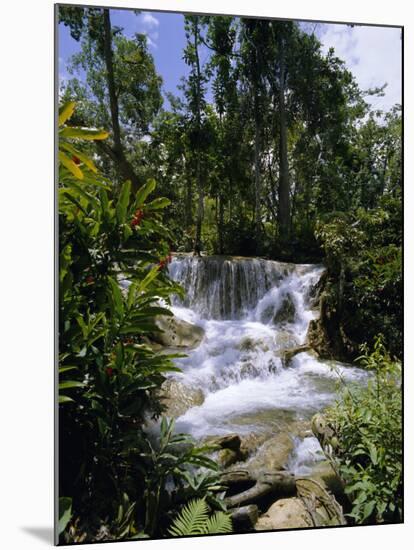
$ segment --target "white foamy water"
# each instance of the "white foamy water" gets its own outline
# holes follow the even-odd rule
[[[325,457],[318,441],[315,437],[310,436],[303,439],[295,438],[295,447],[287,466],[288,470],[295,474],[297,476],[305,476],[311,474],[313,465],[317,462],[325,460]]]
[[[285,264],[263,260],[177,257],[170,266],[170,275],[183,285],[186,291],[186,297],[183,302],[176,300],[172,309],[176,316],[204,328],[205,336],[201,344],[184,358],[177,359],[176,363],[183,372],[174,376],[189,386],[202,389],[206,399],[203,404],[192,408],[176,420],[177,430],[188,432],[196,437],[233,432],[248,433],[276,426],[282,416],[299,419],[308,419],[334,400],[339,371],[344,380],[359,382],[366,378],[366,373],[358,368],[333,362],[320,361],[307,352],[295,356],[286,368],[282,361],[282,350],[304,344],[309,323],[317,315],[312,299],[313,291],[323,272],[322,266]],[[306,468],[310,452],[317,441],[313,438],[297,440],[291,466],[294,471]]]

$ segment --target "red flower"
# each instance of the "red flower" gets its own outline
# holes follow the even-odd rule
[[[93,284],[94,282],[94,277],[91,275],[89,275],[86,279],[86,283],[89,284]]]
[[[162,259],[158,264],[158,269],[160,270],[164,268],[166,264],[166,259]]]
[[[172,256],[171,252],[170,252],[167,257],[167,262],[170,263],[172,262]]]
[[[77,165],[79,165],[81,162],[79,158],[75,155],[72,156],[72,161]]]
[[[134,217],[131,222],[131,226],[134,227],[140,224],[142,219],[144,215],[144,213],[141,209],[137,209],[137,210],[134,215]]]
[[[109,378],[110,377],[113,375],[113,369],[112,367],[108,367],[106,368],[106,372]]]

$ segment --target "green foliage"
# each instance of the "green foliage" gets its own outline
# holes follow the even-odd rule
[[[208,514],[209,510],[207,504],[203,499],[196,499],[191,501],[183,508],[178,517],[174,520],[173,524],[169,530],[169,533],[174,536],[204,535],[213,534],[222,534],[232,532],[232,524],[230,516],[223,512],[217,512],[210,518]]]
[[[218,468],[217,464],[206,455],[215,449],[210,446],[197,447],[191,437],[185,434],[174,434],[174,420],[161,419],[159,438],[152,442],[148,439],[145,440],[146,450],[139,455],[143,460],[142,472],[144,476],[145,484],[144,498],[146,503],[145,533],[153,535],[160,520],[183,499],[185,501],[196,495],[207,497],[211,503],[217,507],[223,507],[216,494],[224,488],[219,485],[217,476],[203,474],[198,478],[196,471],[201,468],[216,472]]]
[[[345,386],[340,400],[327,413],[327,419],[335,430],[339,443],[334,455],[337,469],[347,485],[345,490],[352,502],[352,511],[349,515],[357,524],[364,523],[397,522],[402,520],[402,414],[401,365],[391,359],[384,347],[382,337],[376,339],[373,352],[369,354],[366,349],[361,359],[361,365],[373,374],[366,388]]]
[[[327,313],[332,330],[336,322],[336,333],[341,334],[344,355],[355,356],[360,345],[366,342],[372,344],[377,333],[383,334],[386,347],[392,354],[400,358],[402,354],[402,209],[400,196],[383,195],[377,207],[368,210],[360,208],[355,213],[334,213],[323,218],[317,225],[316,234],[325,251],[328,270],[328,282],[325,288]]]
[[[59,512],[58,535],[60,536],[67,526],[71,518],[72,514],[72,499],[68,497],[60,497],[59,500]]]
[[[92,169],[89,160],[77,147],[70,159],[81,173],[74,171],[63,161],[59,168],[59,205],[60,245],[59,293],[59,354],[60,494],[71,496],[74,512],[89,522],[81,528],[91,534],[104,516],[120,518],[110,528],[126,539],[139,534],[136,518],[152,517],[154,490],[158,495],[164,487],[169,474],[180,478],[189,466],[216,468],[216,464],[205,456],[207,449],[198,449],[184,436],[173,436],[173,424],[162,420],[160,447],[155,451],[144,429],[144,419],[159,416],[163,409],[157,394],[167,372],[177,370],[172,361],[174,356],[154,352],[147,338],[158,329],[155,323],[156,315],[171,315],[170,310],[160,305],[161,298],[168,304],[171,293],[180,293],[181,289],[169,279],[164,268],[172,236],[160,221],[160,211],[169,203],[163,198],[147,202],[156,184],[151,179],[134,194],[127,180],[117,195],[111,184]],[[82,137],[102,139],[105,134],[62,126],[60,133],[59,147],[66,149]],[[72,106],[62,106],[62,125],[73,110]],[[152,536],[159,525],[151,525],[149,532]],[[120,517],[117,502],[122,508]],[[132,499],[127,506],[125,499]]]
[[[325,55],[315,34],[290,21],[263,21],[231,17],[185,16],[186,43],[182,56],[188,69],[182,84],[182,99],[168,95],[170,110],[162,110],[161,83],[145,35],[126,36],[122,28],[111,26],[109,9],[59,6],[59,19],[81,46],[67,70],[73,77],[62,86],[61,97],[65,100],[59,112],[59,339],[59,372],[61,495],[71,495],[75,519],[65,528],[66,541],[82,541],[108,517],[109,533],[101,533],[102,538],[144,536],[163,536],[171,522],[171,511],[191,499],[201,499],[212,508],[223,509],[222,490],[207,448],[199,448],[186,436],[174,434],[173,423],[163,419],[159,442],[144,429],[145,421],[159,418],[163,410],[157,393],[168,372],[174,370],[173,357],[155,353],[149,343],[157,315],[167,315],[170,295],[182,291],[169,280],[165,268],[170,249],[225,254],[258,255],[303,262],[326,261],[328,271],[321,299],[321,315],[336,355],[355,357],[365,341],[372,350],[375,335],[382,332],[386,349],[396,358],[402,355],[402,307],[401,108],[397,105],[387,113],[371,111],[353,76],[332,49]],[[374,499],[372,487],[365,486],[366,498],[355,513],[358,521],[368,521],[375,515],[388,517],[393,511]],[[280,209],[280,189],[287,190],[290,206]],[[367,91],[367,95],[382,95],[382,89]],[[281,238],[290,227],[289,243]],[[380,461],[378,448],[370,458]],[[288,151],[281,151],[282,134]]]

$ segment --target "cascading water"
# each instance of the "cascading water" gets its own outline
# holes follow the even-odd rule
[[[304,344],[309,323],[316,315],[313,292],[323,272],[323,267],[315,265],[296,265],[259,259],[216,257],[201,258],[182,255],[175,257],[170,266],[170,276],[185,288],[185,299],[181,302],[177,297],[172,308],[175,316],[202,327],[206,333],[202,343],[185,357],[175,360],[183,372],[174,376],[188,387],[201,389],[205,397],[202,405],[192,407],[176,421],[178,429],[200,438],[208,435],[235,432],[240,434],[273,433],[288,421],[306,420],[333,400],[338,377],[331,362],[321,362],[308,353],[298,353],[286,368],[282,363],[283,350]],[[315,455],[315,438],[298,439],[290,464],[291,470],[300,472],[307,468],[307,464]],[[335,363],[335,369],[340,370],[343,378],[356,381],[364,380],[366,373],[360,369]]]

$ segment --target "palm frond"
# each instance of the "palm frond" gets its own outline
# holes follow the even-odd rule
[[[204,499],[196,499],[189,502],[182,510],[179,516],[174,520],[173,524],[168,532],[174,536],[182,536],[204,534],[205,525],[208,519],[208,507]]]
[[[221,512],[217,512],[207,520],[206,525],[206,529],[205,534],[209,534],[228,533],[232,532],[232,523],[230,515],[220,511]]]
[[[203,535],[209,534],[226,533],[232,532],[232,524],[230,516],[223,512],[216,512],[212,517],[208,518],[208,507],[204,499],[194,499],[187,504],[182,510],[178,517],[174,521],[168,532],[174,536]]]

